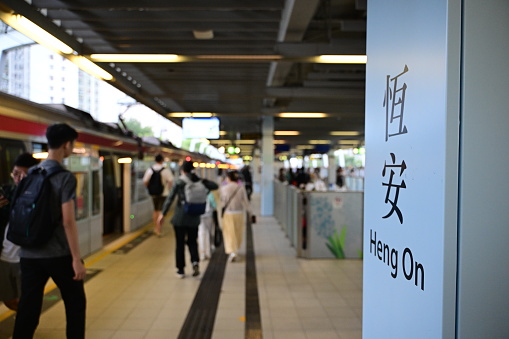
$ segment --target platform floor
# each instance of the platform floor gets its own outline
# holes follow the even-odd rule
[[[253,196],[253,207],[258,216],[258,223],[252,227],[261,324],[261,333],[249,333],[252,338],[262,337],[268,339],[311,339],[330,338],[353,339],[361,338],[362,300],[362,260],[326,260],[297,258],[295,252],[274,217],[259,217],[259,197]],[[112,338],[118,339],[143,338],[177,338],[185,321],[194,298],[203,277],[179,279],[175,278],[174,243],[173,229],[166,223],[163,237],[143,236],[142,231],[126,235],[85,260],[92,277],[85,284],[88,302],[87,315],[87,338],[93,339]],[[244,240],[239,262],[227,263],[214,324],[212,339],[245,338],[246,268],[246,244]],[[46,301],[54,300],[53,305],[43,312],[35,338],[65,339],[65,317],[63,303],[49,293]],[[0,306],[0,332],[7,334],[12,326],[13,313]],[[207,269],[208,261],[200,264],[202,273]]]

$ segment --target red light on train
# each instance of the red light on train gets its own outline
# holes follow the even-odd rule
[[[189,156],[188,156],[184,159],[187,161],[191,161],[191,157]]]

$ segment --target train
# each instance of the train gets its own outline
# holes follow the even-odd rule
[[[78,131],[79,135],[72,155],[63,163],[77,178],[76,201],[76,216],[79,235],[81,254],[86,256],[100,249],[120,235],[142,228],[152,221],[152,201],[142,181],[146,169],[153,164],[155,155],[162,154],[168,167],[178,176],[179,165],[185,160],[194,161],[199,176],[213,180],[217,179],[217,168],[225,169],[230,166],[201,154],[180,149],[168,142],[164,142],[154,138],[140,138],[118,124],[109,124],[96,121],[86,112],[61,104],[38,104],[24,99],[0,92],[0,185],[12,184],[10,175],[15,157],[24,152],[29,152],[42,159],[47,149],[45,134],[47,126],[56,122],[67,123]]]

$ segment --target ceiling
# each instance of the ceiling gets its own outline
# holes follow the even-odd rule
[[[336,64],[309,62],[308,57],[325,54],[365,55],[366,0],[145,0],[32,0],[28,2],[20,0],[0,0],[0,6],[23,15],[67,43],[83,56],[98,53],[177,54],[191,57],[188,62],[168,63],[101,63],[117,80],[112,84],[164,116],[172,112],[211,112],[220,118],[221,130],[228,131],[221,139],[236,140],[261,139],[261,123],[263,116],[274,116],[274,130],[281,131],[296,130],[302,133],[298,136],[275,136],[276,143],[286,142],[293,149],[298,145],[308,145],[310,140],[328,140],[336,146],[341,139],[364,141],[364,110],[365,64]],[[276,117],[280,112],[314,112],[327,113],[329,117],[318,119],[294,119]],[[213,30],[213,39],[195,39],[193,31]],[[330,131],[357,131],[359,136],[331,136]],[[242,60],[224,60],[224,56],[250,56]],[[251,151],[253,146],[241,146],[244,154]],[[271,61],[275,55],[282,56],[281,61]],[[181,124],[180,118],[172,118],[176,123]],[[257,60],[264,55],[268,60]]]

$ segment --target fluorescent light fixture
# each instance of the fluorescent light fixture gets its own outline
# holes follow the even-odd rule
[[[317,62],[322,63],[328,63],[349,64],[366,64],[367,62],[367,56],[365,55],[322,55],[317,58]]]
[[[191,117],[196,118],[200,118],[211,117],[214,115],[210,112],[175,112],[167,114],[168,117],[183,118]]]
[[[256,144],[256,140],[235,140],[235,143],[238,144],[249,145]]]
[[[120,158],[116,161],[120,164],[128,164],[132,163],[132,158],[128,157],[123,157],[125,158]]]
[[[328,116],[326,113],[310,113],[292,112],[286,112],[278,114],[278,117],[283,118],[324,118]]]
[[[224,136],[227,135],[227,131],[220,131],[220,136]]]
[[[193,112],[191,116],[197,118],[211,117],[214,115],[210,112]]]
[[[116,63],[129,62],[135,63],[140,62],[144,62],[148,63],[152,62],[157,63],[164,63],[179,62],[180,59],[178,55],[174,54],[93,54],[89,56],[91,60],[97,62],[112,62]]]
[[[344,144],[355,145],[360,144],[360,141],[358,140],[339,140],[338,144]]]
[[[276,144],[284,144],[287,142],[284,140],[274,140],[273,143]]]
[[[0,17],[4,22],[18,31],[22,33],[36,42],[60,54],[71,54],[75,51],[71,47],[61,41],[31,21],[24,17],[18,14],[12,14],[0,11]]]
[[[187,117],[191,117],[191,113],[189,112],[175,112],[167,114],[168,117],[174,117],[178,118],[183,117],[181,118]]]
[[[360,132],[356,131],[331,131],[329,134],[333,136],[355,136],[360,135]]]
[[[197,55],[195,58],[198,60],[203,60],[224,61],[276,61],[285,59],[280,55]]]
[[[113,76],[109,73],[104,70],[88,59],[82,56],[74,56],[74,55],[67,58],[78,66],[82,70],[95,77],[102,80],[113,80]]]
[[[201,39],[199,40],[208,39],[212,39],[214,36],[214,34],[212,30],[193,30],[193,34],[196,40],[197,39]]]
[[[329,140],[308,140],[309,144],[315,145],[322,144],[329,144],[332,142]]]
[[[296,148],[297,149],[305,150],[306,149],[314,149],[315,147],[311,145],[297,145]]]
[[[300,135],[300,132],[298,131],[274,131],[274,135],[279,136],[295,136]]]

